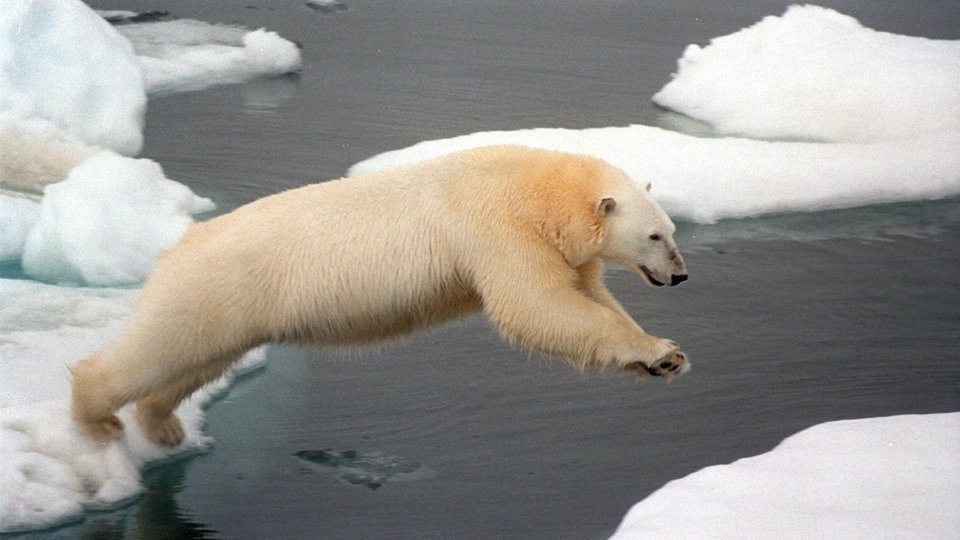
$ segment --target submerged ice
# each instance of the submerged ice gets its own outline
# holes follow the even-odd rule
[[[381,452],[361,452],[352,450],[340,451],[326,450],[307,450],[298,452],[294,455],[315,469],[331,474],[339,480],[348,484],[364,486],[376,490],[388,482],[409,481],[432,477],[434,473],[429,469],[416,462],[404,457],[385,454]]]

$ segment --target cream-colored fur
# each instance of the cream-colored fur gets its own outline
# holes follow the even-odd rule
[[[620,171],[597,159],[519,147],[491,147],[459,153],[399,169],[308,186],[261,199],[189,230],[180,243],[162,256],[144,287],[128,330],[117,340],[77,365],[73,373],[73,416],[83,430],[103,439],[117,434],[122,427],[113,412],[126,403],[137,401],[139,422],[150,440],[161,445],[178,445],[184,434],[173,412],[178,403],[202,385],[218,377],[248,349],[268,341],[356,346],[404,334],[481,308],[508,341],[582,366],[636,369],[667,377],[687,371],[688,363],[674,342],[645,334],[602,284],[603,259],[618,262],[642,275],[652,285],[675,284],[686,277],[686,269],[672,238],[673,224],[645,190]]]

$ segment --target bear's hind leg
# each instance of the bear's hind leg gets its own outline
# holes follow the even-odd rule
[[[171,447],[179,445],[186,435],[181,422],[174,412],[182,401],[206,384],[222,376],[229,366],[239,359],[240,353],[221,357],[194,371],[187,372],[156,390],[137,402],[137,421],[147,439],[158,446]]]
[[[97,440],[104,442],[117,437],[122,433],[123,425],[114,412],[129,401],[123,394],[114,391],[115,386],[114,379],[104,365],[103,350],[80,362],[70,370],[72,377],[72,396],[71,415],[81,432]]]
[[[185,432],[179,419],[173,412],[180,400],[174,400],[158,395],[152,395],[138,402],[136,418],[146,438],[156,445],[164,447],[173,447],[179,445],[185,437]]]

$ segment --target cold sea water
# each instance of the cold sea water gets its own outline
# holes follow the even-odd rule
[[[960,199],[788,214],[702,225],[678,221],[677,237],[692,277],[677,289],[652,290],[628,272],[611,267],[606,281],[647,331],[678,340],[693,362],[693,371],[671,384],[613,373],[580,373],[566,365],[507,347],[481,317],[467,318],[389,347],[347,355],[325,350],[272,346],[266,367],[246,376],[209,409],[206,432],[217,440],[210,452],[151,467],[145,473],[146,494],[126,508],[88,515],[84,523],[25,537],[150,538],[606,538],[631,506],[668,482],[710,465],[762,453],[798,430],[829,420],[960,410]],[[703,132],[703,127],[656,108],[648,98],[668,81],[685,46],[730,33],[784,10],[789,1],[554,2],[392,2],[345,0],[347,10],[308,10],[301,1],[196,2],[192,0],[91,1],[95,8],[164,9],[173,15],[273,30],[303,45],[303,74],[150,99],[142,155],[161,163],[167,175],[215,201],[222,213],[266,194],[343,175],[350,165],[380,152],[476,131],[547,127],[585,128],[640,123]],[[960,18],[955,2],[819,2],[858,18],[865,26],[903,34],[956,39]]]

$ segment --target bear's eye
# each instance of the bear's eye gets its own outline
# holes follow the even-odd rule
[[[655,241],[660,241],[662,238],[660,234],[651,234],[649,237],[650,240]]]

